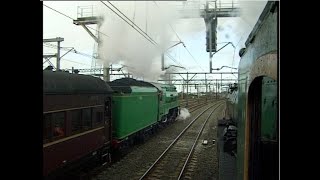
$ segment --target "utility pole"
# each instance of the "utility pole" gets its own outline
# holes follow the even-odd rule
[[[164,53],[162,53],[161,56],[161,70],[164,71],[165,70],[164,67]]]
[[[196,86],[197,88],[197,96],[199,100],[199,86],[200,84]]]
[[[220,92],[221,94],[222,90],[222,72],[221,74],[221,84],[220,89],[221,87]]]
[[[188,81],[189,83],[188,76],[188,71],[187,74],[187,87],[186,100],[186,107],[188,107]]]
[[[206,95],[207,93],[208,86],[207,83],[206,72],[205,75],[205,79],[206,91]]]
[[[184,99],[184,85],[185,81],[183,79],[182,88],[182,99]]]
[[[216,99],[218,99],[217,93],[218,91],[218,82],[216,78]]]
[[[206,91],[205,95],[206,99],[206,103],[207,101],[208,90],[207,92],[208,87],[206,75],[206,72],[205,75],[205,81]],[[210,92],[210,89],[209,90]]]
[[[57,41],[57,47],[58,45],[57,50],[57,65],[56,66],[57,70],[60,70],[60,41]]]

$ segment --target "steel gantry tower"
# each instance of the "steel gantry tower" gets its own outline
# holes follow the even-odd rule
[[[240,11],[239,4],[234,1],[226,1],[216,0],[214,1],[206,1],[206,4],[203,4],[199,1],[189,1],[185,2],[183,6],[178,10],[181,18],[203,18],[206,26],[206,51],[209,52],[209,68],[210,74],[212,71],[212,58],[214,54],[229,44],[234,45],[230,42],[221,48],[217,50],[217,30],[218,18],[223,17],[237,17],[240,15]]]
[[[77,19],[72,22],[76,25],[81,25],[89,34],[95,41],[94,47],[93,58],[91,64],[91,69],[94,70],[90,72],[94,74],[98,73],[95,70],[100,69],[100,74],[101,72],[101,68],[103,71],[103,78],[106,82],[110,81],[110,70],[109,66],[105,67],[103,67],[96,62],[100,58],[98,52],[100,42],[100,35],[99,30],[101,26],[103,21],[103,17],[97,15],[96,12],[96,6],[90,5],[92,6],[79,6],[77,10]],[[96,34],[95,36],[88,28],[87,25],[93,25],[95,24],[97,25]]]

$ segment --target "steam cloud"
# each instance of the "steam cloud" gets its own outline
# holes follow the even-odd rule
[[[156,2],[156,3],[149,1],[142,2],[134,1],[118,2],[112,1],[111,3],[117,7],[124,14],[136,24],[154,40],[159,45],[156,47],[130,26],[131,22],[128,24],[119,17],[104,5],[100,5],[98,10],[104,19],[103,23],[100,28],[101,32],[109,36],[100,35],[101,42],[99,46],[99,56],[101,60],[100,64],[106,66],[113,64],[120,64],[125,65],[125,70],[133,74],[134,78],[141,78],[148,81],[155,81],[160,77],[167,79],[165,71],[161,71],[161,53],[174,44],[177,39],[169,24],[171,24],[176,31],[186,34],[195,33],[202,30],[203,21],[188,19],[188,23],[183,23],[179,22],[179,26],[175,27],[178,24],[177,21],[181,15],[178,10],[177,2]],[[229,20],[218,19],[218,26],[219,42],[233,42],[234,45],[237,45],[235,52],[237,52],[242,48],[247,37],[251,31],[255,23],[267,1],[263,0],[255,1],[245,1],[239,0],[238,2],[241,10],[241,14],[239,18],[227,19]],[[183,9],[188,9],[188,3],[192,3],[192,1],[187,1],[182,4]],[[105,3],[123,17],[124,17],[107,2]],[[197,8],[205,4],[205,1],[201,1]],[[197,14],[200,12],[192,11]]]
[[[156,3],[160,6],[158,7],[152,2],[112,2],[117,8],[137,25],[153,39],[158,44],[158,48],[151,43],[124,21],[114,13],[110,11],[111,10],[102,5],[100,14],[104,17],[104,21],[99,30],[110,37],[100,36],[102,42],[99,46],[99,55],[105,67],[111,64],[120,64],[125,65],[128,71],[136,78],[142,78],[149,81],[156,81],[160,75],[166,73],[161,70],[161,52],[172,45],[171,41],[174,35],[168,23],[173,25],[178,18],[177,11],[174,6],[167,3]],[[110,4],[106,3],[109,6],[114,9]]]
[[[189,117],[190,117],[190,114],[188,110],[189,109],[183,108],[180,109],[180,114],[177,118],[177,120],[184,120]]]

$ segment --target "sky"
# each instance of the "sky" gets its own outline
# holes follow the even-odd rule
[[[132,21],[136,24],[154,40],[158,45],[156,46],[148,41],[123,20],[99,1],[45,1],[42,3],[74,19],[77,19],[77,14],[78,6],[96,6],[95,13],[103,16],[104,20],[99,30],[102,42],[97,50],[102,60],[97,60],[98,65],[108,65],[113,64],[113,67],[120,67],[125,64],[124,72],[129,72],[133,74],[135,78],[150,81],[157,81],[164,72],[161,69],[161,52],[169,53],[175,60],[175,62],[165,55],[165,67],[172,65],[182,66],[186,69],[176,68],[171,68],[167,71],[174,72],[209,72],[209,54],[206,50],[206,28],[203,18],[195,18],[183,19],[179,18],[179,9],[198,9],[204,7],[205,1],[188,1],[184,2],[178,1],[173,2],[163,1],[136,1],[109,1]],[[240,60],[238,53],[240,49],[244,47],[244,43],[255,24],[267,1],[234,1],[241,9],[241,13],[240,17],[218,18],[217,39],[218,44],[217,49],[225,45],[225,42],[232,42],[237,48],[228,45],[212,56],[212,68],[219,68],[222,66],[228,66],[237,68]],[[61,45],[63,47],[73,47],[79,54],[70,52],[63,57],[60,65],[61,69],[70,69],[73,67],[77,69],[86,69],[91,68],[93,60],[92,56],[95,48],[95,42],[91,36],[87,33],[83,27],[74,25],[72,20],[44,6],[43,7],[43,39],[59,37],[65,38]],[[56,53],[56,43],[43,43],[43,54],[51,54]],[[179,38],[186,45],[186,49],[180,43],[166,51],[164,50],[180,41]],[[237,75],[223,75],[223,79],[235,79]],[[212,79],[221,78],[221,75],[207,75],[207,77]],[[203,79],[205,75],[196,75],[193,79]],[[224,68],[222,72],[235,72],[235,70]],[[68,48],[61,49],[61,56],[67,52]],[[56,65],[56,61],[53,57],[50,62]],[[115,10],[106,0],[105,4]],[[231,1],[222,0],[221,3],[224,4]],[[90,25],[91,28],[96,29],[97,25]],[[114,76],[110,79],[120,78],[120,76]],[[181,91],[181,87],[177,85],[178,91]],[[170,77],[181,79],[177,74],[175,77]],[[195,92],[196,88],[191,88],[191,91]],[[44,63],[44,68],[50,64]],[[199,91],[205,91],[204,86]],[[195,15],[200,12],[194,10]],[[96,33],[90,29],[94,34]]]

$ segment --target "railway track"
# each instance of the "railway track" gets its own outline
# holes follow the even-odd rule
[[[106,167],[110,166],[110,164],[106,166],[98,166],[94,168],[90,171],[77,173],[75,174],[78,174],[77,180],[88,180],[92,178],[90,177],[94,177],[96,176],[106,169]],[[212,101],[209,101],[199,104],[196,102],[189,107],[191,113],[202,108],[204,106],[210,103],[212,103]],[[215,104],[220,103],[220,101],[216,101]],[[114,164],[113,162],[111,165]],[[139,179],[139,176],[138,178],[135,179]]]
[[[214,103],[211,101],[205,101],[201,102],[196,102],[189,105],[191,106],[187,107],[183,107],[186,108],[189,110],[190,114],[191,113],[202,107],[211,103]],[[219,101],[214,101],[216,102],[220,102],[224,100],[217,100]]]
[[[196,98],[188,99],[188,105],[199,103],[205,101],[210,101],[210,99],[208,98],[202,97],[200,98]],[[181,100],[179,100],[179,105],[183,107],[185,107],[187,103],[187,100],[185,99]]]
[[[207,108],[194,118],[188,125],[172,142],[163,152],[152,164],[144,173],[139,173],[140,178],[134,178],[139,180],[146,179],[179,179],[185,175],[184,173],[187,165],[191,157],[197,141],[202,132],[203,128],[205,127],[206,123],[211,116],[213,112],[223,104],[223,102],[217,102],[217,103]],[[211,114],[206,113],[212,108]],[[203,118],[204,115],[207,118]]]

